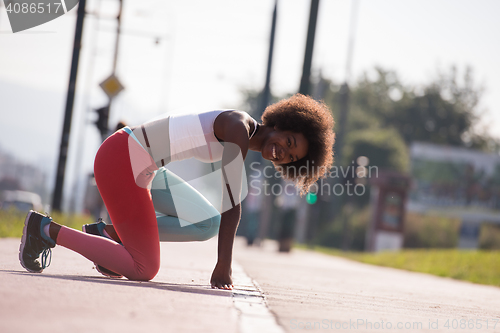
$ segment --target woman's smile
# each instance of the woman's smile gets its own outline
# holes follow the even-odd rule
[[[307,153],[308,147],[308,143],[303,134],[286,131],[275,131],[270,137],[264,145],[264,149],[261,151],[264,158],[279,164],[287,164],[298,160],[304,157]]]

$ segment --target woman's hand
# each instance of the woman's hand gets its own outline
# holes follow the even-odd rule
[[[234,287],[233,284],[231,276],[232,272],[230,265],[228,266],[217,263],[216,267],[215,267],[211,277],[211,287],[214,288],[230,290]]]

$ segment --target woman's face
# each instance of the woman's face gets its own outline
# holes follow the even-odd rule
[[[263,145],[261,153],[264,159],[270,160],[278,164],[287,164],[299,160],[307,155],[308,147],[308,141],[302,133],[297,133],[289,131],[283,131],[275,129],[274,131],[270,133]]]

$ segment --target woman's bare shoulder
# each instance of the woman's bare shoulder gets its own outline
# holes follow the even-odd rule
[[[229,131],[233,132],[236,131],[241,131],[241,133],[248,135],[249,130],[253,123],[253,119],[247,112],[243,111],[236,110],[232,110],[221,113],[216,119],[214,126],[214,131],[217,137],[221,136],[221,138]]]

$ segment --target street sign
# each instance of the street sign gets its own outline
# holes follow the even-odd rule
[[[100,84],[100,86],[110,99],[114,98],[117,95],[124,89],[123,85],[120,82],[117,77],[113,74],[112,74]]]

